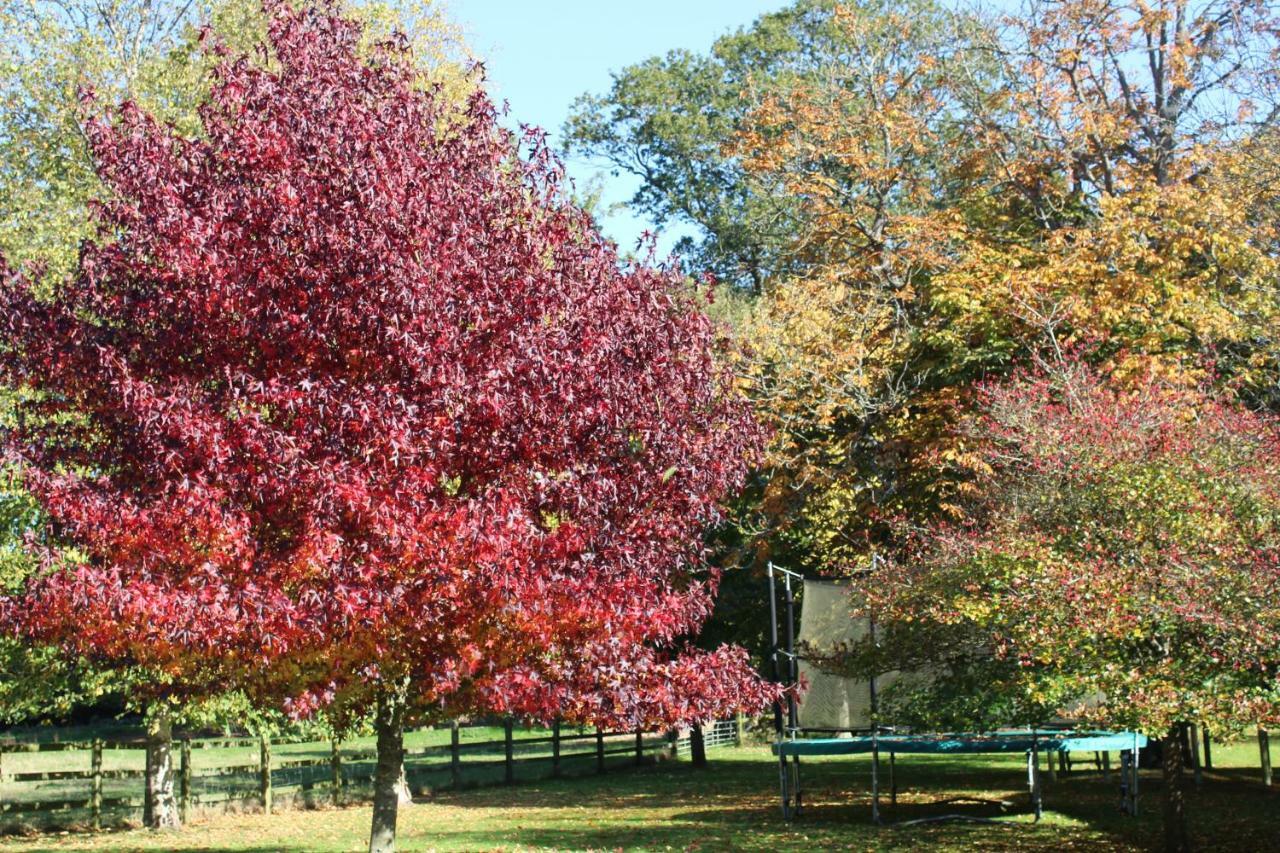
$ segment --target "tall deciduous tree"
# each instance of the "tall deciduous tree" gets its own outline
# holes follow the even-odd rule
[[[233,47],[248,50],[265,36],[266,18],[259,0],[168,2],[124,0],[54,3],[0,0],[0,249],[16,267],[33,261],[48,285],[73,269],[81,242],[94,234],[88,206],[105,191],[93,164],[79,92],[87,88],[112,101],[129,97],[185,133],[199,133],[198,105],[207,95],[210,59],[195,49],[198,27],[206,23]],[[81,661],[60,661],[54,651],[6,638],[0,641],[0,672],[8,683],[0,695],[0,716],[64,714],[79,701],[91,701],[113,685],[106,671],[95,673]],[[354,2],[350,11],[367,24],[366,42],[375,41],[396,28],[409,34],[423,85],[442,84],[449,98],[461,103],[473,84],[462,62],[466,54],[456,29],[434,0],[386,3]],[[0,526],[0,559],[8,582],[27,561],[11,558],[36,516],[27,513],[18,524]],[[151,807],[146,813],[161,820],[177,820],[177,809]],[[7,392],[0,391],[1,419],[11,419]],[[118,673],[114,688],[125,689],[133,674]],[[9,502],[18,507],[26,500],[17,488]],[[157,703],[152,718],[167,713],[168,703]],[[172,792],[151,786],[156,795],[172,801]]]
[[[762,172],[748,173],[734,144],[750,112],[763,98],[780,97],[796,86],[822,78],[832,62],[849,48],[844,29],[833,20],[842,4],[830,0],[801,0],[779,11],[762,16],[750,26],[719,38],[704,54],[680,49],[619,70],[608,93],[580,96],[564,129],[568,150],[603,160],[617,173],[630,175],[639,182],[630,205],[663,226],[695,232],[681,240],[676,249],[701,267],[755,295],[798,265],[791,240],[802,219],[794,197],[781,180],[766,180]],[[892,6],[900,7],[904,16],[932,16],[939,10],[926,0],[903,5],[871,0],[856,5],[867,17],[876,17]]]
[[[360,56],[360,27],[322,4],[295,11],[272,5],[268,67],[224,55],[196,138],[182,135],[126,102],[114,120],[89,125],[98,171],[112,193],[96,210],[100,239],[84,248],[76,274],[43,302],[21,274],[5,272],[2,381],[34,390],[32,415],[13,434],[9,450],[50,522],[77,551],[43,551],[43,569],[2,609],[6,621],[32,638],[166,672],[192,693],[231,684],[281,699],[293,713],[375,711],[379,756],[371,850],[391,850],[405,723],[474,710],[632,726],[692,720],[762,704],[772,695],[737,649],[681,651],[710,609],[717,576],[702,562],[699,539],[758,452],[762,434],[734,383],[725,342],[672,270],[626,265],[558,189],[563,174],[536,134],[525,157],[480,93],[459,120],[436,90],[419,88],[402,40]],[[47,427],[64,412],[74,426]]]
[[[978,378],[1029,363],[1058,361],[1070,349],[1119,376],[1155,370],[1195,385],[1210,351],[1220,375],[1255,401],[1273,401],[1280,304],[1268,178],[1258,164],[1280,113],[1274,65],[1264,61],[1278,49],[1273,7],[1250,0],[1154,3],[1073,1],[1030,5],[988,28],[916,17],[879,29],[852,4],[837,9],[850,49],[781,98],[765,99],[743,124],[740,147],[745,168],[793,190],[807,213],[795,241],[798,255],[812,260],[798,274],[767,289],[751,328],[758,399],[777,427],[773,479],[764,504],[798,563],[836,572],[861,560],[892,532],[879,520],[904,513],[921,520],[957,510],[965,488],[966,444],[950,426]]]
[[[1001,673],[1000,692],[1022,698],[1024,716],[1035,707],[1164,735],[1167,811],[1166,833],[1169,850],[1187,849],[1179,786],[1182,722],[1210,723],[1216,731],[1240,731],[1280,720],[1280,616],[1274,604],[1280,594],[1280,425],[1274,417],[1254,414],[1224,397],[1163,382],[1151,374],[1118,388],[1087,367],[1071,363],[1052,374],[1026,374],[982,389],[978,413],[966,418],[962,428],[977,449],[971,472],[976,486],[960,520],[918,527],[903,538],[908,543],[862,590],[896,648],[909,650],[912,659],[950,669],[955,659],[986,657],[985,670]],[[911,701],[956,710],[955,684],[945,679],[912,692]]]

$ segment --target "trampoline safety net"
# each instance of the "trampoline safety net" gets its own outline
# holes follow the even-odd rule
[[[811,729],[862,729],[871,726],[871,687],[869,682],[844,677],[824,671],[804,659],[805,648],[828,653],[865,637],[869,630],[869,619],[852,617],[851,588],[847,583],[807,579],[803,581],[798,638],[799,672],[809,687],[800,700],[798,710],[800,727]],[[898,673],[888,673],[876,678],[877,687],[882,689],[896,679]]]

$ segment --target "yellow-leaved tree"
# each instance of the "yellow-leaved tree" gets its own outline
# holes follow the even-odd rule
[[[845,31],[849,49],[823,75],[759,104],[736,146],[748,169],[798,195],[806,215],[794,248],[805,261],[802,273],[767,287],[749,326],[756,394],[778,430],[765,509],[790,560],[822,569],[849,568],[886,543],[889,518],[925,518],[952,511],[983,463],[952,427],[977,380],[1028,362],[1057,363],[1068,353],[1088,359],[1114,379],[1153,372],[1182,383],[1215,379],[1263,400],[1276,380],[1277,274],[1273,152],[1278,110],[1276,11],[1257,0],[1126,2],[1069,0],[1028,4],[1015,16],[983,21],[922,6],[901,12],[869,4],[838,4],[833,14]]]

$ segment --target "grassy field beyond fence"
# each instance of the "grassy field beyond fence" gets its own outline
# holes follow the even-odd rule
[[[214,811],[236,811],[341,805],[368,796],[376,760],[373,736],[340,742],[283,740],[271,742],[265,753],[259,740],[248,738],[175,739],[173,749],[179,799],[191,818]],[[145,752],[139,739],[102,739],[0,743],[0,830],[9,834],[58,829],[84,830],[134,825],[140,820],[144,796]],[[609,733],[568,727],[558,730],[513,726],[445,726],[406,733],[406,775],[415,795],[422,796],[443,788],[463,788],[598,772],[669,753],[674,745],[664,733]],[[264,757],[269,773],[262,774]]]

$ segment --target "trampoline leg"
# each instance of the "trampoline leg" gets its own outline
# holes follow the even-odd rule
[[[1120,754],[1120,775],[1121,809],[1126,814],[1132,814],[1130,799],[1130,766],[1132,759],[1132,753],[1128,750],[1123,750]]]
[[[896,753],[890,751],[889,762],[889,777],[891,792],[891,807],[896,815],[897,797],[897,789],[895,769],[896,759]]]
[[[789,772],[785,755],[780,755],[779,760],[780,782],[782,812],[785,821],[789,821],[793,818],[790,806],[789,785]]]
[[[1131,764],[1131,779],[1130,790],[1131,814],[1136,817],[1138,813],[1139,771],[1139,752],[1136,748],[1132,753]]]
[[[873,823],[877,825],[881,824],[879,804],[879,780],[878,776],[879,764],[879,753],[878,746],[873,743],[871,773],[872,789],[872,815]]]
[[[800,767],[801,769],[800,758],[798,755],[793,757],[793,785],[794,789],[793,798],[793,812],[798,818],[803,814],[803,796]]]
[[[1039,821],[1042,816],[1042,800],[1039,770],[1039,749],[1034,747],[1027,753],[1028,781],[1035,821]]]

